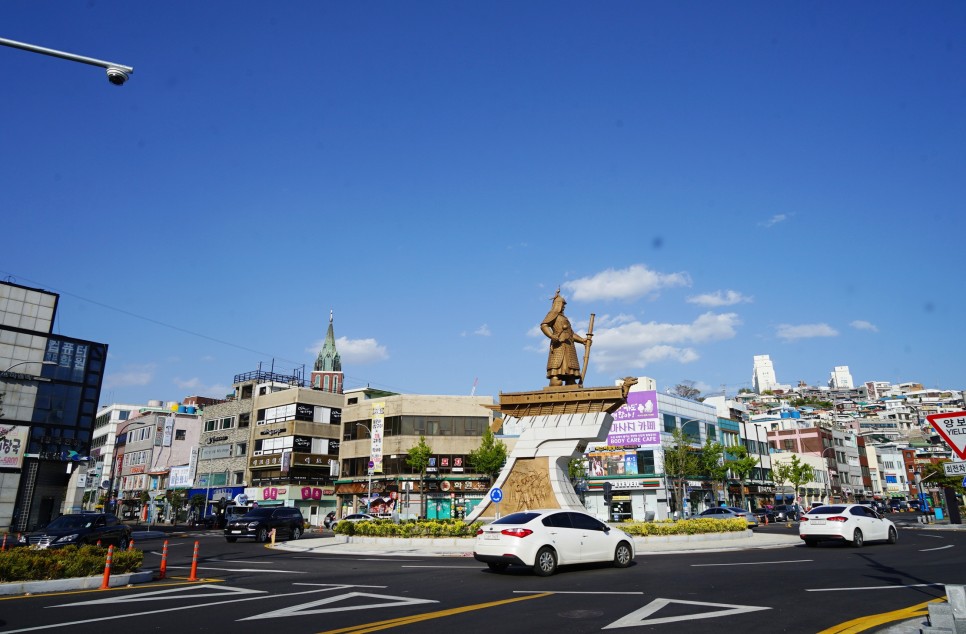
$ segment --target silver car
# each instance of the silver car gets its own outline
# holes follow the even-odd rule
[[[749,528],[756,528],[759,524],[756,516],[747,510],[736,507],[714,507],[705,510],[696,516],[697,518],[710,519],[745,519]]]

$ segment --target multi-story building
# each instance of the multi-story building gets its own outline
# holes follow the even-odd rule
[[[112,404],[99,408],[95,421],[90,453],[91,460],[88,465],[87,480],[85,491],[85,509],[89,510],[101,506],[101,500],[108,502],[112,496],[112,482],[114,478],[114,468],[118,429],[121,424],[138,414],[142,406],[129,404]],[[156,405],[160,406],[159,400]]]
[[[427,499],[426,516],[430,518],[464,517],[481,501],[489,487],[489,475],[474,473],[467,459],[469,453],[479,448],[482,435],[492,422],[492,398],[487,396],[447,396],[374,393],[367,389],[346,392],[346,406],[343,410],[339,478],[335,485],[342,516],[357,511],[381,514],[397,513],[403,518],[420,516],[421,492]],[[433,451],[430,464],[420,491],[420,473],[407,464],[408,451],[419,443],[422,436]]]
[[[138,415],[130,418],[124,425],[123,454],[118,446],[119,483],[118,504],[120,517],[130,518],[133,513],[141,511],[141,519],[157,521],[171,516],[171,509],[166,500],[172,469],[186,469],[199,440],[200,422],[200,412],[193,406],[186,406],[173,403],[166,407],[148,406],[140,409]],[[146,498],[157,502],[154,504],[144,504]]]
[[[828,384],[830,388],[837,389],[853,389],[853,380],[849,370],[848,366],[835,366],[833,370],[830,374],[830,378]]]
[[[769,355],[755,355],[753,359],[753,373],[752,382],[756,393],[761,394],[766,391],[770,391],[780,387],[778,383],[773,365]]]
[[[9,526],[14,531],[25,531],[48,523],[60,513],[80,508],[84,488],[77,485],[82,474],[86,479],[86,469],[73,468],[87,463],[107,355],[108,345],[52,333],[59,298],[57,294],[8,282],[0,282],[0,410],[3,416],[0,436],[4,441],[0,450],[0,526]]]

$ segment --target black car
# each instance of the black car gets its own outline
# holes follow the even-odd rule
[[[286,537],[294,540],[299,539],[304,532],[304,519],[299,509],[292,507],[259,507],[248,511],[244,516],[230,520],[224,528],[224,534],[228,542],[235,542],[240,538],[250,538],[258,542],[264,542],[268,540],[270,531],[275,528],[277,538]]]
[[[71,545],[100,544],[106,547],[112,545],[125,550],[131,542],[131,528],[123,523],[115,516],[111,514],[92,512],[90,513],[68,514],[62,515],[40,530],[21,536],[20,544],[38,548],[57,548]]]
[[[755,508],[752,512],[756,517],[760,524],[770,523],[774,523],[776,521],[774,512],[770,509],[766,508]]]
[[[774,521],[782,522],[793,521],[798,521],[800,516],[800,508],[796,505],[790,505],[780,504],[774,506],[772,510],[774,517]]]

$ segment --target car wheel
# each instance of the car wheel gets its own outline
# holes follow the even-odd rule
[[[292,531],[291,536],[292,540],[298,540],[301,536],[303,532],[301,527],[294,527]]]
[[[626,542],[622,541],[616,546],[614,561],[614,566],[618,568],[625,568],[630,565],[632,558],[630,545]]]
[[[853,535],[852,545],[856,548],[861,548],[864,544],[864,538],[862,533],[860,529],[856,529]]]
[[[894,527],[890,527],[887,540],[889,544],[893,544],[897,543],[898,537],[897,531]]]
[[[811,547],[816,547],[818,543],[817,540],[812,539],[803,540],[805,541],[806,546]]]
[[[226,541],[230,543],[234,543],[237,542],[237,537],[226,537]]]
[[[553,549],[545,546],[538,551],[535,559],[535,563],[533,567],[535,574],[539,576],[549,576],[555,573],[557,568],[557,556]]]
[[[490,570],[497,572],[503,572],[508,568],[508,564],[504,563],[492,562],[488,562],[487,565]]]
[[[266,528],[263,527],[258,529],[256,534],[255,541],[258,542],[266,542],[268,538],[268,532]]]

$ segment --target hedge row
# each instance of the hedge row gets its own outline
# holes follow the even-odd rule
[[[468,524],[460,520],[436,520],[408,521],[396,524],[389,520],[375,520],[371,521],[356,522],[340,521],[333,529],[337,534],[378,537],[422,538],[445,537],[470,538],[475,536],[478,529],[483,523],[478,521]],[[747,530],[747,522],[742,519],[719,520],[713,519],[690,519],[649,522],[622,522],[619,527],[630,535],[642,536],[687,535],[715,533],[739,532]]]
[[[461,520],[452,519],[448,520],[435,520],[407,521],[397,524],[389,520],[381,520],[354,522],[344,521],[337,523],[333,529],[337,534],[379,537],[422,538],[443,538],[447,537],[462,538],[475,537],[476,533],[482,522],[475,522],[468,524]]]
[[[103,574],[107,552],[107,548],[90,545],[83,546],[71,546],[55,549],[37,549],[26,547],[18,547],[0,553],[0,582],[34,581],[93,576]],[[143,552],[139,550],[113,552],[111,572],[115,574],[134,572],[140,569],[143,561]]]

